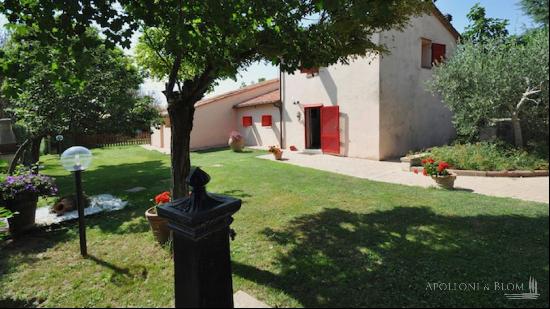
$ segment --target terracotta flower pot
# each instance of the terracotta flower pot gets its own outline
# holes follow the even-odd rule
[[[454,189],[454,184],[457,177],[457,175],[453,174],[451,174],[447,176],[432,176],[432,178],[438,185],[440,187],[444,189],[450,190]]]
[[[33,228],[35,224],[36,210],[37,208],[38,196],[31,194],[25,194],[23,195],[18,195],[15,199],[6,201],[6,208],[15,213],[14,216],[8,219],[10,233],[14,235],[27,231]]]
[[[166,219],[159,217],[156,212],[155,207],[151,207],[144,213],[149,222],[152,231],[154,235],[156,240],[162,245],[166,243],[170,237],[170,231],[168,227],[168,222]]]
[[[273,154],[276,160],[281,160],[283,155],[283,151],[278,151],[280,152],[274,152]]]
[[[242,152],[244,148],[245,143],[244,138],[237,139],[232,137],[230,137],[228,143],[228,144],[233,151],[238,152]]]

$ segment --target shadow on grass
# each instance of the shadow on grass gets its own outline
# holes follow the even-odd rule
[[[397,207],[392,210],[363,214],[336,209],[326,209],[322,212],[297,218],[284,230],[265,229],[263,233],[272,241],[284,247],[285,251],[276,257],[275,273],[237,262],[233,263],[234,274],[249,280],[281,291],[294,298],[306,307],[387,307],[490,306],[505,307],[518,306],[517,302],[506,300],[503,294],[508,292],[494,290],[494,282],[506,282],[523,283],[526,290],[529,276],[533,276],[539,283],[540,300],[520,304],[524,306],[548,307],[548,217],[494,216],[455,217],[436,214],[428,208]],[[430,290],[427,284],[435,282],[458,282],[489,284],[490,291],[452,291]]]

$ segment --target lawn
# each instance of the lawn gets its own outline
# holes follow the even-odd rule
[[[243,199],[242,210],[235,215],[236,240],[232,242],[234,290],[243,290],[274,307],[304,306],[309,307],[438,307],[442,306],[463,307],[548,307],[549,237],[548,205],[508,199],[488,197],[460,191],[450,192],[374,182],[256,158],[258,152],[233,153],[227,150],[193,152],[192,163],[200,166],[212,176],[208,191],[232,195]],[[86,194],[110,193],[129,200],[131,205],[121,212],[99,215],[88,219],[88,250],[92,257],[86,260],[79,258],[77,227],[74,223],[39,231],[3,245],[0,250],[0,306],[87,307],[173,307],[173,269],[169,251],[155,243],[143,214],[153,196],[169,187],[169,156],[136,147],[94,150],[94,167],[83,175]],[[520,283],[526,288],[530,275],[538,281],[540,300],[506,300],[503,291],[495,291],[493,283]],[[43,157],[46,174],[56,176],[63,193],[72,193],[73,178],[59,166],[57,156]],[[481,291],[432,291],[427,286],[432,282],[458,283],[481,283]],[[131,194],[123,191],[136,186],[147,187],[146,191]]]

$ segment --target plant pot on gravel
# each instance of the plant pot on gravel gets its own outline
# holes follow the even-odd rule
[[[35,224],[36,213],[38,198],[48,196],[55,196],[58,191],[53,179],[44,175],[38,174],[36,165],[29,169],[20,169],[12,176],[8,176],[4,181],[0,183],[0,199],[5,207],[13,213],[13,216],[8,219],[10,234],[14,235],[22,233],[33,228]]]
[[[10,218],[8,218],[9,230],[10,234],[14,235],[22,233],[29,230],[33,228],[35,224],[36,211],[37,207],[38,197],[37,195],[29,194],[24,195],[19,195],[12,199],[6,201],[6,208],[10,210],[14,215]]]
[[[152,231],[155,238],[159,244],[163,245],[169,241],[170,237],[170,231],[168,227],[168,221],[165,219],[158,216],[157,211],[157,207],[161,205],[170,201],[170,192],[167,191],[160,194],[155,197],[155,203],[156,205],[150,208],[145,212],[145,216],[149,223]]]

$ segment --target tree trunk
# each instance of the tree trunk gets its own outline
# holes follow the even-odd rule
[[[514,135],[515,146],[519,148],[522,148],[524,143],[522,133],[521,122],[516,112],[515,111],[512,115],[511,119]]]
[[[169,99],[168,111],[171,124],[171,154],[172,188],[172,198],[175,199],[188,196],[189,190],[186,179],[190,171],[190,136],[193,124],[194,110],[194,104],[193,99],[183,97],[175,93],[175,97]]]
[[[38,162],[40,157],[40,147],[42,139],[42,136],[38,137],[32,137],[30,140],[30,145],[28,146],[28,150],[25,154],[23,158],[23,161],[24,165],[29,166]]]

